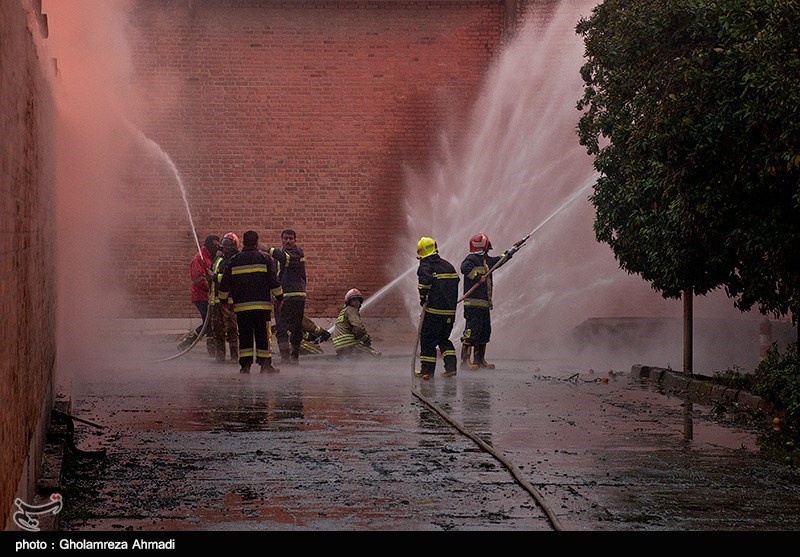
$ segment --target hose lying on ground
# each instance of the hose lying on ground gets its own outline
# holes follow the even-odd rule
[[[535,487],[530,484],[516,467],[502,455],[497,452],[492,446],[488,444],[476,435],[466,430],[463,426],[453,419],[443,410],[420,393],[412,389],[412,393],[424,403],[437,412],[440,416],[466,436],[472,440],[484,450],[489,453],[505,466],[519,484],[527,491],[531,494],[545,513],[554,530],[559,531],[564,530],[555,514]]]
[[[206,316],[201,329],[191,344],[176,354],[163,358],[155,360],[151,360],[147,363],[152,363],[168,361],[182,356],[192,350],[201,339],[207,329],[211,319],[211,310],[209,309],[206,314]]]

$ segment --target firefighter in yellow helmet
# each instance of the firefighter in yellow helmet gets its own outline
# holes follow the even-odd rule
[[[434,377],[438,347],[444,362],[444,377],[456,376],[457,359],[454,345],[449,338],[453,328],[458,298],[459,277],[453,265],[439,255],[436,241],[429,237],[421,237],[417,244],[417,256],[420,262],[417,273],[420,305],[424,308],[420,330],[420,371],[416,374],[426,379]]]

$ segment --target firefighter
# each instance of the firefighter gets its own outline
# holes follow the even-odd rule
[[[233,255],[225,269],[219,285],[219,298],[222,303],[232,296],[239,332],[239,361],[241,373],[249,373],[254,358],[260,365],[262,373],[271,373],[280,371],[272,365],[270,324],[273,295],[278,304],[283,298],[282,287],[277,278],[274,262],[270,256],[258,249],[258,234],[251,229],[243,234],[243,247],[241,252]]]
[[[424,309],[420,329],[420,370],[415,374],[429,380],[434,375],[438,348],[443,359],[445,371],[443,377],[455,376],[457,364],[456,352],[453,344],[449,337],[453,329],[458,299],[459,276],[452,264],[439,256],[437,242],[431,237],[421,237],[417,245],[417,256],[419,260],[418,274],[418,289],[420,304]]]
[[[464,294],[469,296],[464,298],[464,315],[466,323],[462,337],[461,368],[474,370],[479,368],[494,369],[495,365],[487,362],[485,358],[486,346],[490,340],[491,332],[490,312],[492,308],[493,281],[490,271],[496,264],[498,268],[510,259],[524,241],[520,241],[500,256],[488,255],[493,246],[485,233],[477,233],[469,239],[469,253],[461,264],[461,272],[464,276]],[[474,349],[473,361],[469,360]]]
[[[338,314],[332,336],[332,340],[336,353],[339,357],[358,354],[369,354],[380,357],[380,352],[372,348],[370,337],[360,315],[360,309],[364,300],[362,293],[357,289],[353,288],[346,293],[344,299],[344,306]]]
[[[200,334],[207,319],[210,297],[211,265],[219,250],[220,238],[216,235],[210,235],[205,238],[202,248],[194,256],[190,263],[191,295],[191,300],[199,312],[202,321],[194,330],[189,332],[178,345],[178,349],[182,351],[194,343]],[[214,355],[213,340],[208,329],[205,333],[207,341],[207,349],[210,355]]]
[[[282,362],[294,365],[299,364],[300,345],[303,339],[303,323],[306,295],[306,267],[304,251],[296,243],[296,232],[291,229],[286,229],[281,232],[282,248],[268,248],[269,255],[273,257],[278,267],[278,276],[283,289],[284,298],[276,312],[276,335]]]
[[[223,236],[221,243],[221,251],[212,264],[213,280],[212,278],[210,304],[212,332],[214,340],[216,362],[226,362],[226,340],[229,347],[231,362],[239,362],[238,327],[234,310],[232,297],[228,297],[227,302],[222,302],[219,297],[219,285],[226,267],[233,256],[239,252],[239,239],[232,231]]]

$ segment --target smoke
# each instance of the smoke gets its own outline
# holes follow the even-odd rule
[[[102,334],[105,318],[117,315],[124,305],[124,277],[119,277],[112,262],[112,252],[127,249],[124,245],[113,245],[115,230],[123,215],[119,197],[131,138],[122,124],[124,115],[131,114],[136,101],[131,86],[130,54],[126,42],[126,17],[130,3],[120,0],[44,0],[41,8],[48,18],[49,35],[40,46],[40,56],[50,67],[53,77],[52,88],[58,113],[57,144],[57,318],[58,382],[66,383],[74,371],[89,368],[96,357],[108,353]]]
[[[430,169],[408,169],[408,253],[400,267],[416,267],[413,249],[421,235],[436,238],[442,255],[458,269],[468,250],[468,239],[477,232],[489,234],[496,256],[533,230],[529,241],[508,264],[494,272],[495,289],[490,354],[499,357],[580,358],[597,366],[624,367],[635,363],[682,367],[682,301],[665,300],[638,277],[622,272],[607,245],[596,242],[592,226],[595,213],[588,199],[596,176],[591,159],[578,143],[576,103],[584,87],[579,73],[584,45],[574,30],[580,16],[588,16],[596,1],[560,2],[550,18],[530,18],[491,67],[479,98],[471,112],[468,131],[444,130]],[[695,300],[695,319],[742,317],[722,294]],[[737,361],[724,362],[726,347],[717,342],[710,345],[697,336],[696,361],[706,362],[705,349],[718,357],[712,365],[736,365]],[[417,294],[411,288],[405,297],[411,319],[419,320]],[[456,344],[463,331],[463,308],[460,304],[452,339]],[[753,358],[757,355],[757,342],[752,349]],[[639,317],[619,322],[620,318]]]

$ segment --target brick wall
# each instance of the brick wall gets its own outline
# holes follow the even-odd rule
[[[396,249],[414,250],[414,246],[397,245],[407,219],[404,203],[404,174],[406,167],[423,168],[444,124],[457,126],[468,109],[512,19],[518,21],[526,3],[491,0],[303,1],[174,0],[170,2],[139,1],[133,13],[132,57],[139,102],[131,121],[177,165],[201,244],[206,234],[256,230],[264,241],[275,246],[282,228],[294,228],[307,255],[309,279],[307,313],[313,317],[335,316],[347,289],[357,286],[368,297],[392,280],[398,270],[386,267]],[[123,197],[129,214],[119,228],[117,268],[132,277],[130,315],[152,317],[196,315],[189,298],[188,264],[197,248],[177,180],[167,161],[143,140],[131,148],[129,186]]]
[[[9,529],[15,495],[31,503],[40,456],[43,431],[46,426],[52,401],[52,383],[55,354],[55,309],[54,242],[55,200],[50,140],[52,128],[52,101],[38,61],[32,33],[47,33],[37,3],[29,0],[10,0],[0,2],[0,167],[0,288],[0,387],[0,518],[0,529]]]

